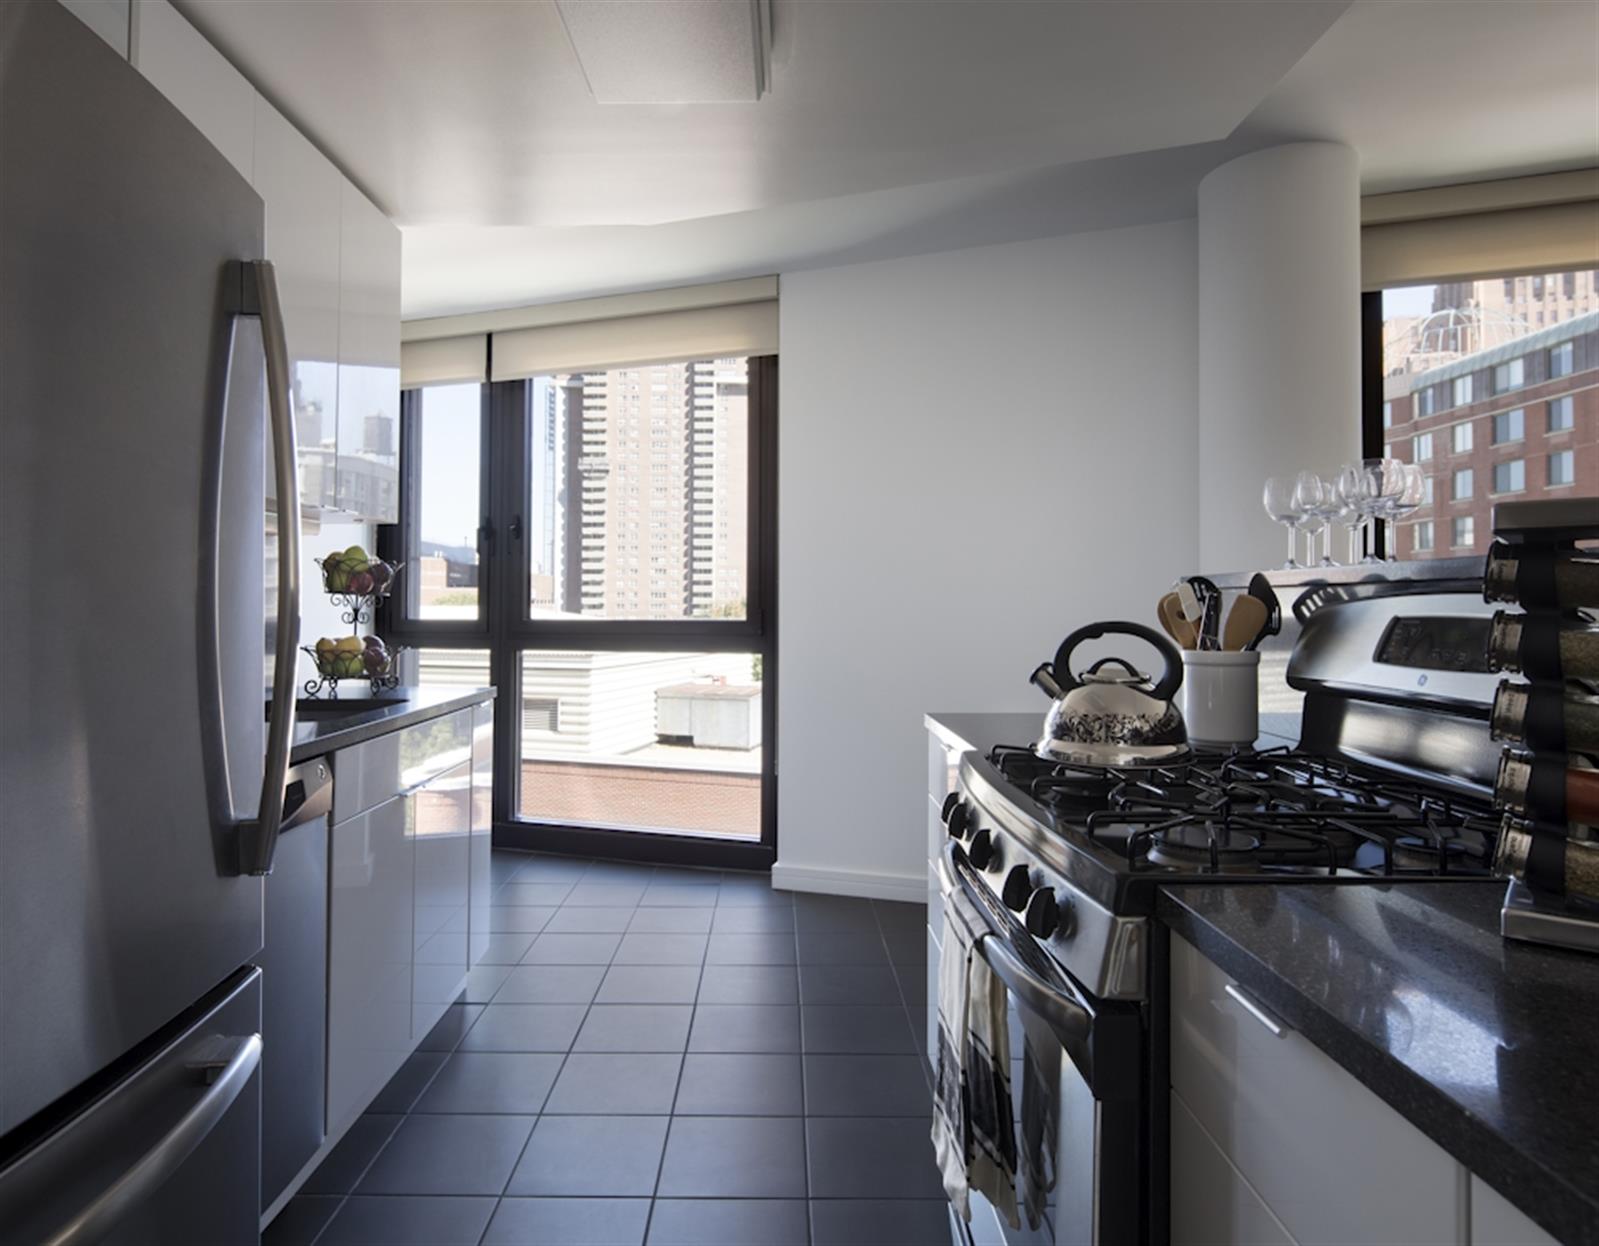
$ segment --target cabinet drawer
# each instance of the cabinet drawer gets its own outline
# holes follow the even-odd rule
[[[1211,1140],[1176,1092],[1172,1094],[1170,1107],[1171,1184],[1170,1195],[1170,1239],[1172,1246],[1255,1246],[1294,1246],[1292,1237]]]
[[[335,777],[333,815],[335,825],[405,791],[418,787],[453,766],[469,759],[472,742],[472,709],[467,709],[389,733],[334,753],[333,760]]]
[[[928,793],[935,803],[941,805],[947,794],[955,789],[960,753],[956,750],[949,748],[938,734],[928,732]]]
[[[412,994],[412,1038],[423,1039],[461,989],[468,967],[468,907],[469,903],[472,763],[465,759],[408,796],[408,830],[414,843],[415,869],[413,920],[414,960]]]
[[[1556,1239],[1537,1226],[1534,1222],[1480,1178],[1474,1175],[1470,1179],[1470,1246],[1557,1246]]]
[[[1171,1071],[1173,1087],[1222,1152],[1299,1243],[1456,1243],[1461,1233],[1462,1169],[1452,1158],[1307,1040],[1282,1024],[1276,1034],[1227,991],[1229,977],[1182,938],[1171,936]]]

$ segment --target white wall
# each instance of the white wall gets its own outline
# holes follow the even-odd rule
[[[782,279],[779,489],[780,637],[778,886],[924,898],[925,766],[924,711],[1046,710],[1026,678],[1074,626],[1119,616],[1153,624],[1156,598],[1197,559],[1196,225],[1181,221],[786,275]],[[1127,657],[1153,662],[1139,642],[1126,642]]]

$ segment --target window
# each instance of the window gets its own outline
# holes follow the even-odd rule
[[[1525,358],[1517,358],[1505,363],[1497,365],[1494,370],[1494,393],[1502,393],[1521,387],[1525,384]]]
[[[1452,545],[1457,548],[1470,547],[1474,544],[1474,531],[1475,527],[1474,516],[1461,516],[1452,519]]]
[[[1433,457],[1433,433],[1421,433],[1413,437],[1413,458],[1416,463],[1430,461]]]
[[[1469,453],[1472,449],[1474,440],[1472,423],[1467,422],[1454,425],[1451,434],[1452,449],[1455,454]]]
[[[1574,342],[1568,341],[1551,348],[1549,352],[1549,378],[1554,379],[1568,375],[1574,370]]]
[[[1525,411],[1521,407],[1513,410],[1495,415],[1493,419],[1493,444],[1502,444],[1525,439]]]
[[[1392,401],[1384,401],[1382,405],[1382,428],[1387,429],[1392,428],[1393,418],[1393,405]]]
[[[1473,495],[1474,489],[1474,474],[1471,468],[1457,470],[1453,473],[1451,497],[1457,501],[1470,499]]]
[[[1525,464],[1523,460],[1518,459],[1496,464],[1493,469],[1493,493],[1522,492],[1525,488]]]
[[[1552,433],[1570,430],[1574,427],[1574,404],[1572,395],[1565,395],[1548,402],[1548,431]]]
[[[1452,405],[1457,407],[1468,404],[1473,400],[1474,377],[1468,374],[1454,379],[1452,385]]]
[[[409,615],[415,619],[473,621],[479,618],[479,569],[478,530],[482,520],[480,499],[482,412],[482,385],[472,383],[434,386],[415,391],[413,438],[416,449],[413,513],[408,517],[412,531],[401,579]]]
[[[1435,477],[1428,476],[1424,479],[1423,486],[1423,505],[1431,506],[1434,502],[1434,493]]]
[[[1420,389],[1416,393],[1415,409],[1417,417],[1424,417],[1433,414],[1435,409],[1434,396],[1434,391],[1429,387]]]
[[[1424,552],[1434,550],[1434,525],[1431,520],[1416,522],[1412,527],[1412,552]]]
[[[1575,473],[1574,452],[1569,449],[1550,454],[1548,468],[1548,483],[1552,486],[1571,485],[1574,481]]]
[[[560,700],[556,697],[529,695],[524,687],[524,694],[522,700],[524,734],[534,732],[549,734],[560,733]]]

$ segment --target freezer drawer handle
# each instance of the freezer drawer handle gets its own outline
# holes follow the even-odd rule
[[[246,1037],[214,1038],[194,1052],[188,1064],[199,1080],[209,1084],[204,1094],[152,1148],[59,1229],[44,1240],[44,1246],[87,1246],[108,1234],[124,1216],[164,1184],[225,1115],[259,1065],[262,1051],[262,1036],[252,1033]]]

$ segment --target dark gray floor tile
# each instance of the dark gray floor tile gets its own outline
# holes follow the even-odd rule
[[[642,1246],[645,1230],[651,1214],[650,1199],[558,1198],[507,1198],[501,1201],[483,1241],[483,1246]]]
[[[484,963],[475,966],[469,971],[460,1002],[467,1003],[487,1003],[491,1001],[512,971],[513,965]]]
[[[699,1004],[696,1009],[688,1050],[699,1052],[759,1052],[772,1053],[800,1051],[799,1010],[791,1005],[716,1005]]]
[[[486,950],[480,960],[480,964],[509,965],[520,963],[521,959],[531,947],[536,935],[532,933],[514,932],[498,932],[489,934]]]
[[[600,965],[523,965],[512,968],[495,998],[495,1003],[553,1003],[586,1004],[592,1001],[606,970]]]
[[[544,854],[533,854],[523,858],[523,865],[512,875],[515,882],[537,882],[574,880],[586,874],[591,865],[586,859],[562,857]]]
[[[261,1235],[262,1246],[310,1246],[340,1206],[342,1199],[338,1196],[310,1196],[302,1194],[292,1197]]]
[[[661,884],[653,883],[647,887],[640,901],[641,907],[702,907],[714,905],[718,891],[718,885],[714,883],[694,885],[684,885],[675,882]]]
[[[451,1056],[412,1111],[419,1113],[536,1114],[540,1111],[565,1057],[555,1053],[458,1052]]]
[[[874,900],[872,904],[880,926],[885,933],[898,933],[914,936],[920,936],[928,923],[927,903],[901,902]]]
[[[701,934],[679,933],[630,933],[623,936],[614,958],[615,964],[668,965],[698,965],[703,963],[708,936]]]
[[[801,932],[812,933],[828,932],[833,933],[877,934],[879,929],[871,901],[850,897],[808,894],[799,894],[795,900],[796,925]]]
[[[735,872],[724,872],[722,883],[718,895],[718,907],[739,907],[762,906],[792,909],[794,892],[773,890],[766,874],[742,874]]]
[[[584,876],[584,882],[609,884],[622,883],[636,883],[646,886],[654,877],[658,866],[635,862],[595,860],[591,862]]]
[[[804,1050],[809,1053],[913,1053],[917,1050],[908,1015],[902,1006],[895,1004],[885,1006],[863,1005],[833,1005],[803,1006],[801,1010]]]
[[[837,931],[807,931],[802,928],[797,937],[799,963],[826,965],[877,965],[887,968],[889,961],[882,935],[874,928],[869,932]]]
[[[507,883],[494,891],[491,900],[492,907],[555,907],[560,905],[575,884],[574,880],[550,882],[534,882],[518,880]]]
[[[943,1186],[933,1155],[928,1116],[922,1115],[905,1118],[851,1118],[817,1117],[806,1120],[807,1149],[810,1169],[810,1192],[813,1198],[942,1198]]]
[[[791,965],[796,963],[795,938],[790,934],[778,932],[762,933],[713,934],[708,938],[707,964],[762,965]]]
[[[368,1113],[357,1118],[334,1148],[320,1163],[301,1188],[301,1193],[312,1195],[344,1195],[354,1189],[372,1161],[391,1137],[403,1119],[402,1115]]]
[[[585,1014],[585,1006],[578,1004],[514,1004],[494,1003],[489,1005],[463,1039],[457,1051],[542,1052],[565,1052],[569,1049]]]
[[[649,1246],[808,1246],[806,1205],[802,1200],[705,1199],[661,1199],[656,1201],[650,1220]]]
[[[623,936],[615,933],[546,933],[539,935],[523,959],[524,964],[606,965],[610,962]]]
[[[482,1010],[482,1004],[455,1003],[449,1006],[441,1018],[419,1045],[418,1050],[450,1052],[457,1046],[461,1038],[476,1020]]]
[[[769,1117],[673,1117],[657,1192],[663,1197],[802,1198],[806,1189],[806,1176],[803,1122],[797,1118]]]
[[[699,1002],[703,1004],[795,1004],[799,1000],[797,970],[791,965],[728,965],[706,964],[700,984]]]
[[[698,965],[679,966],[612,965],[606,972],[595,1002],[601,1004],[646,1003],[693,1004],[702,971]]]
[[[805,1112],[800,1058],[791,1054],[752,1054],[690,1053],[685,1058],[674,1111],[676,1115],[753,1116],[799,1116]]]
[[[376,1114],[402,1114],[409,1111],[446,1059],[446,1054],[439,1052],[416,1052],[408,1058],[368,1106],[368,1112]]]
[[[628,906],[567,906],[558,910],[545,929],[545,933],[620,933],[627,930],[636,910]]]
[[[504,1188],[532,1128],[534,1117],[503,1115],[414,1115],[407,1117],[364,1176],[356,1191],[362,1194],[459,1195],[499,1195]]]
[[[544,1109],[547,1114],[668,1114],[672,1109],[682,1057],[676,1054],[636,1054],[574,1053],[568,1057]]]
[[[813,1200],[810,1205],[813,1246],[947,1246],[951,1239],[948,1204],[941,1198],[887,1200]]]
[[[512,1177],[507,1194],[519,1196],[542,1195],[561,1197],[651,1195],[654,1189],[669,1121],[665,1116],[542,1116]]]
[[[923,1063],[918,1055],[827,1054],[804,1056],[806,1114],[822,1116],[903,1116],[928,1115],[931,1110],[931,1095]]]
[[[907,1007],[913,1010],[919,1010],[927,1004],[928,996],[926,965],[895,965],[895,971],[901,996]]]
[[[885,931],[883,936],[890,959],[897,965],[909,967],[925,967],[927,958],[927,943],[925,931],[912,934],[893,931]]]
[[[491,907],[489,911],[489,930],[494,933],[510,932],[535,934],[542,931],[556,910],[555,906],[520,906]]]
[[[899,986],[887,963],[879,965],[828,965],[806,964],[799,968],[801,1003],[822,1005],[861,1004],[890,1005],[901,1001]]]
[[[785,933],[794,931],[794,914],[791,906],[754,905],[750,906],[725,906],[717,908],[710,930],[716,934]]]
[[[597,1004],[591,1007],[573,1046],[575,1052],[682,1052],[686,1047],[693,1010],[691,1005],[635,1004]]]
[[[592,881],[587,876],[573,888],[564,901],[566,905],[589,906],[637,906],[643,896],[647,886],[642,882],[608,881]]]
[[[633,911],[627,930],[636,933],[679,933],[699,935],[708,934],[712,927],[712,916],[715,910],[707,907],[641,907]]]
[[[356,1196],[345,1201],[317,1242],[317,1246],[476,1246],[497,1202],[490,1197],[381,1197]]]
[[[702,885],[719,884],[724,876],[721,870],[688,866],[659,865],[654,868],[651,877],[652,883],[681,883],[691,885]]]

